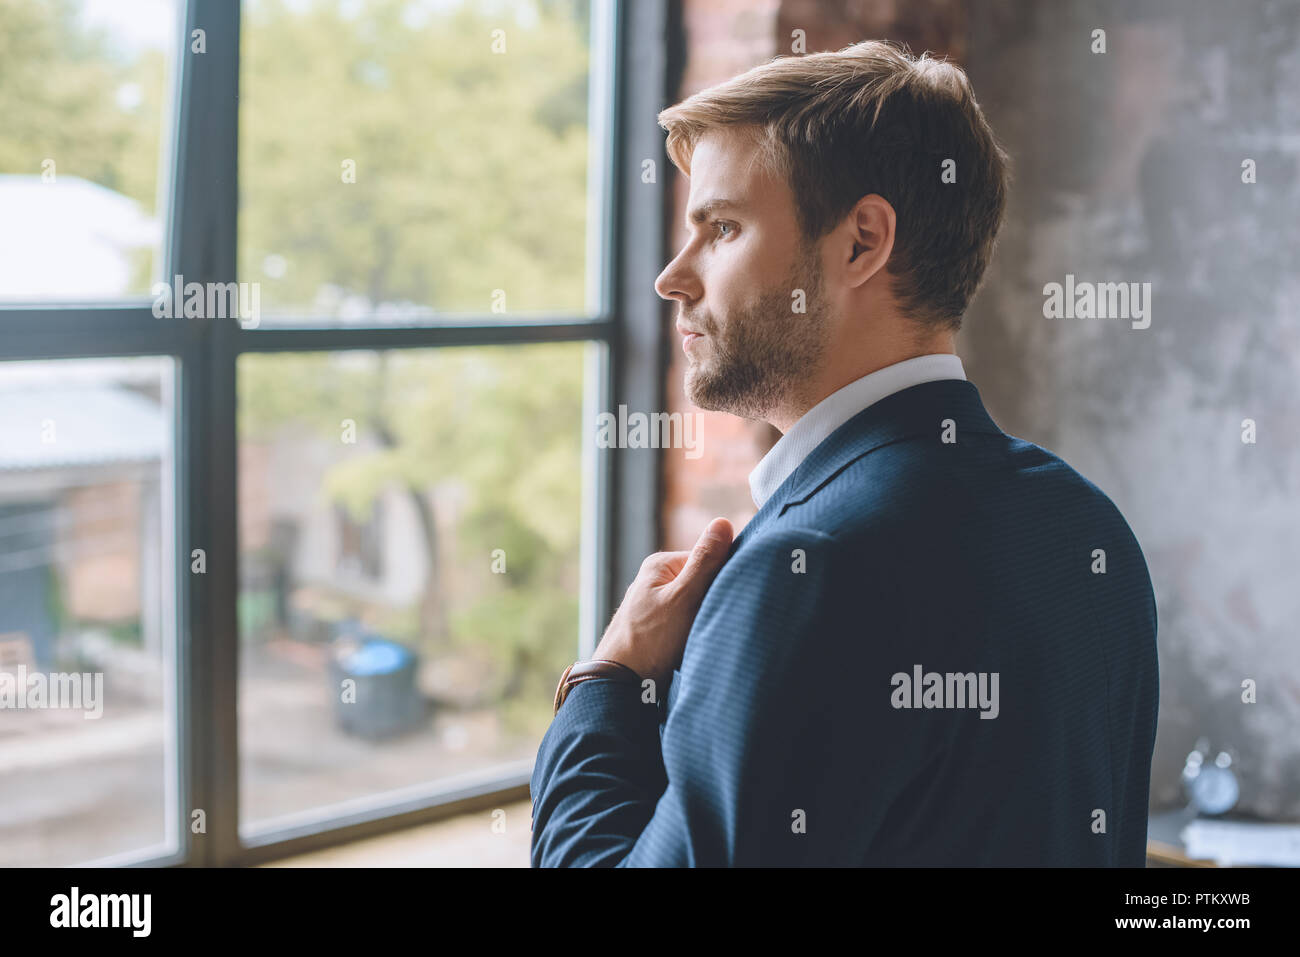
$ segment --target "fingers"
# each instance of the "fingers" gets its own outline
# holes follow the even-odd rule
[[[715,518],[706,528],[686,559],[675,581],[676,587],[700,599],[710,583],[725,562],[734,534],[731,523],[726,518]]]
[[[643,560],[637,579],[656,587],[672,583],[680,572],[690,554],[688,551],[665,552],[652,553]]]

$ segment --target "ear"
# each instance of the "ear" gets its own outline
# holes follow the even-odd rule
[[[896,216],[892,205],[878,194],[870,194],[860,199],[846,219],[849,240],[848,259],[843,265],[849,285],[858,286],[865,283],[884,268],[891,254],[895,236]]]

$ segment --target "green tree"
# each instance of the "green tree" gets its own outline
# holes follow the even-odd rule
[[[585,305],[588,49],[586,2],[466,4],[450,9],[396,0],[351,4],[260,0],[246,5],[241,49],[240,278],[260,281],[269,310],[319,314],[354,296],[362,311],[403,303],[438,312],[486,313],[496,289],[505,291],[507,312],[582,311]],[[323,440],[338,442],[340,420],[351,417],[374,445],[329,467],[324,492],[362,518],[385,488],[401,488],[417,513],[430,570],[410,631],[424,654],[488,657],[499,677],[485,695],[495,701],[545,700],[555,673],[573,655],[577,631],[582,373],[580,344],[537,348],[488,348],[390,353],[362,361],[315,354],[247,359],[239,368],[243,434],[251,437],[288,424],[316,429]],[[428,490],[452,479],[471,491],[454,549],[440,540]],[[509,572],[502,577],[465,572],[464,566],[484,568],[494,548],[505,550]],[[277,257],[284,275],[267,275],[268,259]],[[356,182],[344,182],[344,161],[354,164]]]
[[[262,281],[263,303],[278,311],[299,311],[354,295],[368,308],[407,303],[441,312],[486,313],[496,289],[504,290],[508,312],[583,311],[585,287],[588,50],[585,44],[585,5],[467,4],[448,10],[402,0],[378,0],[346,7],[333,1],[291,6],[280,0],[261,0],[247,5],[242,38],[240,160],[240,278]],[[344,182],[344,163],[354,164],[355,182]]]
[[[549,682],[576,650],[580,544],[583,347],[579,342],[536,346],[462,348],[381,353],[247,355],[239,366],[240,432],[245,440],[273,441],[286,430],[309,430],[323,442],[345,450],[326,470],[321,494],[363,520],[385,490],[400,490],[417,513],[429,569],[420,604],[406,629],[397,622],[392,630],[427,656],[459,655],[484,662],[498,678],[479,693],[443,703],[464,707],[527,697],[545,701]],[[445,482],[454,482],[467,493],[453,543],[441,542],[429,492]],[[340,444],[340,424],[347,418],[356,423],[357,446]],[[506,555],[506,575],[490,574],[491,557],[498,548]]]
[[[136,200],[145,214],[157,216],[158,178],[164,120],[170,113],[168,59],[161,51],[145,48],[126,56],[103,30],[86,27],[79,19],[81,4],[70,0],[3,0],[0,11],[0,173],[39,176],[46,160],[53,160],[57,177],[80,177]],[[147,293],[155,271],[153,256],[146,250],[137,261],[131,284],[132,292]]]

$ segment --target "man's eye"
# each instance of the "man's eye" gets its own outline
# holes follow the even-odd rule
[[[734,230],[734,224],[722,221],[715,221],[714,224],[715,230],[720,230],[724,228]],[[728,233],[720,233],[720,236],[731,235]]]

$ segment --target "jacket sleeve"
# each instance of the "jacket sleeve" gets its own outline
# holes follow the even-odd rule
[[[887,795],[877,789],[875,809],[863,806],[870,773],[861,734],[862,669],[869,666],[863,611],[881,578],[859,555],[842,554],[834,539],[817,530],[784,529],[759,536],[735,553],[711,586],[689,635],[671,711],[660,736],[657,709],[642,703],[638,689],[602,680],[576,686],[544,738],[531,780],[534,803],[532,858],[533,865],[722,866],[854,863],[859,859],[872,821],[884,814]],[[879,706],[887,708],[888,677],[879,682]],[[906,742],[894,742],[896,752],[906,753]]]

